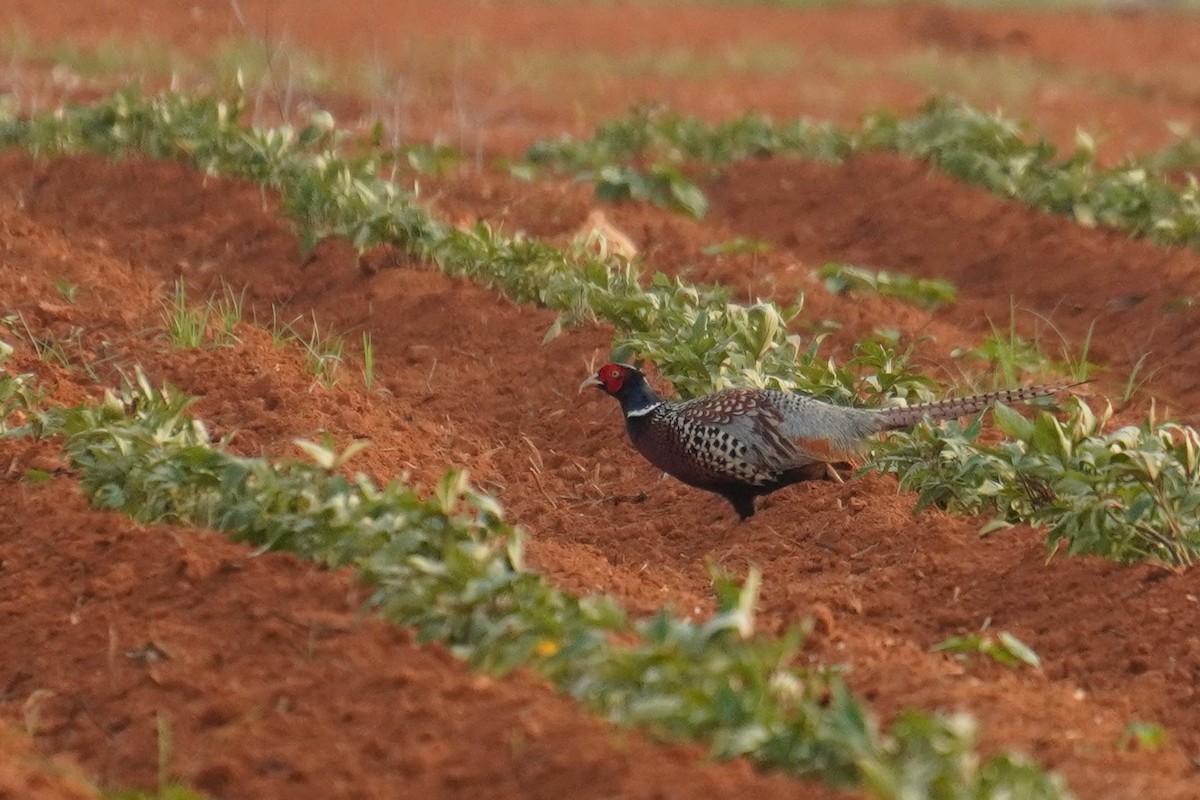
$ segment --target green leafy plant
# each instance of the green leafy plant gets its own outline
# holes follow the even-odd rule
[[[271,308],[271,322],[259,322],[256,314],[255,319],[256,324],[262,324],[270,333],[272,346],[279,347],[289,342],[298,342],[300,338],[295,326],[303,318],[298,316],[290,320],[283,319],[280,315],[280,309],[273,304]]]
[[[1018,123],[944,99],[930,100],[916,117],[906,121],[884,114],[873,116],[864,124],[863,145],[888,149],[929,159],[952,175],[1051,212],[1069,215],[1085,226],[1106,225],[1148,237],[1160,243],[1200,245],[1200,188],[1193,177],[1181,190],[1163,174],[1132,160],[1111,169],[1096,164],[1094,143],[1085,133],[1078,134],[1075,152],[1057,161],[1057,150],[1045,139],[1026,140]]]
[[[333,151],[339,139],[331,116],[317,112],[303,129],[244,130],[237,124],[242,102],[167,93],[146,101],[127,90],[97,104],[30,120],[0,120],[0,141],[19,142],[36,153],[61,153],[83,149],[116,154],[135,148],[152,156],[182,158],[205,170],[257,181],[280,192],[285,210],[294,219],[302,246],[308,249],[327,236],[344,236],[362,251],[380,245],[402,248],[417,258],[428,259],[451,275],[467,277],[501,290],[519,301],[536,302],[562,312],[549,337],[566,325],[595,320],[609,321],[619,329],[614,352],[635,353],[655,361],[661,374],[687,395],[738,382],[791,390],[802,386],[815,394],[842,399],[879,399],[869,382],[861,380],[856,367],[870,368],[879,348],[871,347],[848,367],[836,367],[818,355],[819,340],[804,349],[786,328],[800,308],[782,309],[766,301],[747,306],[732,303],[726,288],[697,286],[656,274],[645,288],[635,266],[597,258],[578,243],[566,253],[519,233],[505,237],[482,223],[466,232],[437,220],[406,191],[379,176],[379,162],[369,155],[347,161]],[[931,382],[909,370],[889,377],[890,397],[926,399]],[[887,367],[904,371],[906,360],[886,353]]]
[[[1176,139],[1170,143],[1140,160],[1154,172],[1193,169],[1200,167],[1200,137],[1196,137],[1187,125],[1168,123],[1168,127]]]
[[[951,351],[952,358],[986,362],[992,366],[1002,385],[1011,386],[1021,381],[1024,376],[1029,374],[1064,373],[1064,368],[1045,353],[1039,345],[1024,338],[1011,329],[1007,334],[999,333],[994,331],[974,348],[959,347]]]
[[[1024,665],[1037,669],[1041,667],[1040,659],[1034,650],[1010,632],[1002,631],[996,634],[980,633],[951,637],[933,646],[931,650],[935,652],[944,652],[960,656],[978,654],[989,658],[1003,665],[1013,667]]]
[[[4,368],[0,373],[0,435],[20,431],[28,416],[41,402],[43,394],[36,386],[33,375],[29,373],[15,374]],[[0,366],[4,364],[13,354],[15,348],[0,339]],[[10,421],[15,415],[18,419],[18,424],[15,429]]]
[[[322,333],[314,317],[310,332],[307,336],[299,335],[298,340],[303,347],[309,370],[323,387],[331,388],[339,382],[341,369],[344,364],[343,356],[344,344],[342,337],[331,332]]]
[[[827,263],[820,268],[817,273],[829,291],[835,294],[868,291],[895,297],[929,310],[953,303],[956,296],[956,290],[952,284],[945,280],[915,278],[911,276],[891,273],[884,270],[873,271],[860,267],[837,263]]]
[[[591,140],[579,141],[566,137],[556,141],[538,142],[527,151],[524,161],[512,166],[513,173],[528,179],[540,168],[572,173],[579,179],[595,183],[597,197],[602,200],[641,199],[700,218],[707,212],[707,200],[702,190],[678,169],[684,162],[726,163],[752,155],[763,155],[785,149],[828,160],[840,159],[847,153],[847,138],[829,126],[800,121],[780,130],[764,119],[748,116],[711,127],[695,119],[652,105],[637,106],[627,118],[602,123]]]
[[[449,175],[457,169],[463,160],[463,155],[458,149],[449,146],[421,143],[408,143],[399,148],[395,155],[397,159],[401,158],[414,172],[436,176],[444,176]]]
[[[997,514],[996,525],[1019,521],[1046,525],[1051,546],[1071,554],[1094,554],[1121,561],[1152,559],[1171,565],[1191,566],[1200,554],[1200,432],[1173,422],[1157,423],[1152,415],[1142,423],[1104,432],[1113,410],[1108,405],[1097,415],[1083,399],[1074,397],[1064,422],[1043,411],[1031,420],[1004,406],[995,407],[995,423],[1011,439],[987,446],[976,441],[981,429],[978,419],[966,429],[952,423],[938,428],[926,426],[893,437],[886,453],[879,455],[879,467],[897,473],[902,487],[919,492],[919,504],[932,503],[962,511]]]
[[[186,288],[182,279],[177,279],[174,285],[174,289],[169,303],[165,304],[164,317],[169,340],[177,347],[185,349],[192,349],[200,347],[204,340],[208,325],[208,317],[207,310],[203,308],[192,308],[187,305]]]
[[[184,280],[180,277],[175,281],[170,299],[164,302],[163,319],[169,341],[176,347],[183,349],[196,349],[210,342],[217,346],[228,346],[237,341],[236,326],[242,321],[244,292],[236,295],[230,287],[225,287],[223,295],[198,306],[189,304]]]
[[[601,201],[612,202],[624,200],[645,200],[660,206],[685,213],[696,219],[703,218],[707,211],[707,200],[702,191],[675,166],[663,163],[654,165],[644,173],[632,167],[617,165],[607,165],[602,167],[592,176],[586,173],[580,175],[581,179],[594,181],[596,198]]]
[[[526,151],[525,162],[537,168],[579,173],[622,162],[665,163],[695,162],[725,164],[745,158],[783,153],[829,161],[840,161],[853,151],[853,138],[829,124],[800,120],[777,126],[765,117],[744,115],[725,122],[710,124],[659,105],[645,104],[634,107],[626,117],[606,121],[598,126],[591,139],[579,140],[566,136],[554,141],[546,140],[535,143]]]
[[[245,289],[235,293],[232,287],[225,285],[220,296],[210,300],[208,305],[216,322],[217,329],[213,339],[220,346],[226,346],[238,341],[236,328],[244,320],[244,305]]]
[[[1034,340],[1025,339],[1017,330],[1017,309],[1015,303],[1010,309],[1009,325],[1006,331],[1000,329],[989,319],[992,334],[974,348],[955,348],[951,353],[952,357],[986,362],[992,366],[1002,386],[1013,386],[1025,379],[1027,375],[1063,375],[1081,383],[1090,380],[1096,368],[1088,359],[1093,328],[1089,326],[1088,332],[1076,353],[1070,345],[1066,337],[1054,326],[1038,315],[1039,323],[1047,324],[1059,341],[1059,352],[1057,356],[1047,354],[1040,327]]]

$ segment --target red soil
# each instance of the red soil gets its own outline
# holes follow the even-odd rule
[[[978,539],[979,520],[922,512],[885,477],[785,490],[749,523],[736,524],[722,502],[660,478],[630,451],[611,403],[574,395],[586,362],[607,349],[607,331],[584,327],[541,346],[552,316],[416,265],[364,275],[346,244],[324,243],[307,263],[271,199],[252,187],[198,176],[175,164],[78,158],[43,164],[14,153],[0,156],[0,309],[21,313],[35,332],[65,339],[75,370],[44,366],[21,347],[18,368],[37,372],[64,403],[97,393],[81,364],[92,364],[106,383],[134,364],[200,398],[194,410],[241,452],[293,457],[292,437],[372,440],[355,464],[381,481],[404,472],[428,486],[447,464],[464,464],[531,534],[530,561],[564,589],[608,592],[639,613],[667,604],[686,614],[712,610],[704,559],[765,570],[761,625],[774,630],[813,614],[823,622],[806,653],[815,660],[847,664],[850,683],[886,719],[903,708],[966,710],[981,720],[986,749],[1015,748],[1062,772],[1080,797],[1198,797],[1200,639],[1194,624],[1200,577],[1084,559],[1047,558],[1042,534],[1022,527]],[[407,632],[355,616],[364,595],[351,578],[277,555],[258,556],[213,534],[149,525],[88,509],[50,444],[1,444],[0,617],[8,641],[0,654],[0,722],[29,730],[40,753],[68,757],[99,784],[153,786],[157,773],[156,720],[161,713],[173,740],[172,775],[217,797],[396,797],[573,797],[820,796],[822,787],[754,773],[745,763],[710,765],[691,747],[662,747],[593,719],[527,674],[498,679],[474,676],[437,646],[416,645]],[[1164,302],[1200,293],[1196,255],[1159,249],[1027,210],[890,156],[865,156],[838,168],[783,161],[743,163],[708,188],[714,212],[701,224],[638,205],[605,210],[659,268],[783,299],[807,291],[806,316],[843,321],[842,345],[884,320],[907,337],[935,333],[928,359],[979,341],[989,318],[1006,325],[1010,301],[1046,316],[1075,344],[1095,319],[1092,358],[1112,370],[1101,386],[1110,391],[1145,350],[1157,369],[1147,389],[1193,421],[1199,397],[1195,306],[1164,312]],[[484,41],[488,53],[544,47],[634,49],[664,42],[705,47],[751,38],[886,59],[933,40],[950,49],[1016,52],[1144,88],[1116,94],[1064,85],[1026,109],[1041,127],[1066,138],[1076,123],[1103,120],[1119,153],[1160,143],[1165,120],[1193,114],[1197,94],[1182,66],[1197,55],[1200,21],[1156,16],[985,14],[923,8],[797,12],[466,4],[305,4],[271,8],[271,23],[308,47],[345,58],[374,38],[414,43]],[[852,116],[868,105],[907,105],[922,96],[918,87],[820,77],[847,97],[822,107],[781,79],[716,79],[705,93],[694,81],[598,79],[585,90],[604,98],[583,112],[568,98],[521,88],[475,64],[464,68],[458,90],[497,97],[487,145],[501,150],[621,110],[629,99],[652,95],[713,116],[748,109]],[[197,299],[232,284],[262,320],[275,304],[356,339],[369,330],[384,392],[366,393],[351,368],[333,390],[315,386],[299,353],[246,324],[235,348],[177,351],[161,337],[161,298],[178,275]],[[563,182],[522,184],[488,172],[431,182],[431,203],[454,218],[479,216],[554,238],[576,229],[592,206],[586,189]],[[238,27],[225,4],[197,5],[190,15],[163,1],[60,8],[25,1],[2,4],[39,37],[98,40],[111,30],[151,31],[192,49]],[[824,294],[808,271],[828,258],[953,280],[961,300],[932,316],[880,298],[849,300]],[[984,626],[1013,632],[1040,653],[1043,670],[1010,670],[929,653],[931,644]],[[449,71],[415,101],[427,133],[451,123]],[[775,248],[760,259],[703,256],[702,247],[737,235],[768,239]],[[1130,720],[1163,724],[1168,741],[1152,753],[1116,746]],[[30,467],[57,474],[46,484],[20,480]],[[267,6],[242,3],[253,25],[262,25]],[[57,279],[80,287],[70,304],[52,286]]]

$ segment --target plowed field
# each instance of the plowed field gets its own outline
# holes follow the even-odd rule
[[[417,264],[364,272],[348,243],[327,241],[306,259],[275,198],[250,185],[203,176],[175,163],[82,156],[44,161],[13,151],[0,154],[0,312],[67,343],[73,369],[41,362],[14,329],[15,369],[36,373],[62,403],[96,396],[134,366],[199,398],[192,411],[242,454],[296,458],[295,437],[374,442],[353,464],[382,482],[402,472],[429,486],[449,464],[463,465],[529,534],[529,562],[564,590],[609,593],[634,612],[711,613],[708,557],[738,572],[755,563],[764,571],[759,624],[772,631],[811,615],[820,620],[805,657],[848,666],[847,681],[885,722],[904,708],[969,712],[981,722],[985,752],[1014,749],[1059,772],[1080,798],[1200,798],[1200,576],[1156,567],[1048,555],[1043,532],[1020,526],[980,539],[982,520],[923,510],[887,476],[792,487],[773,496],[755,518],[739,524],[722,500],[664,479],[629,448],[615,403],[575,391],[590,362],[608,355],[609,330],[582,326],[541,344],[555,316]],[[352,578],[279,554],[259,555],[214,533],[137,523],[89,507],[53,444],[0,440],[0,722],[23,736],[1,736],[0,797],[88,797],[81,777],[103,787],[155,786],[161,725],[170,727],[172,775],[216,798],[834,797],[835,791],[734,763],[710,763],[700,747],[660,744],[592,717],[531,674],[490,678],[360,610],[367,593]],[[3,2],[0,15],[37,43],[0,75],[0,87],[35,107],[63,94],[89,97],[115,84],[103,76],[64,82],[45,53],[51,42],[155,41],[197,61],[223,36],[285,40],[338,65],[386,64],[408,81],[384,102],[347,83],[312,99],[350,121],[383,111],[417,139],[439,138],[478,156],[444,177],[422,178],[422,194],[436,211],[564,242],[598,205],[589,187],[562,178],[520,183],[489,165],[540,138],[577,133],[646,99],[715,119],[749,110],[850,122],[874,107],[908,112],[933,90],[956,90],[981,107],[1000,106],[1067,147],[1079,126],[1099,133],[1103,159],[1152,150],[1169,140],[1168,122],[1197,122],[1200,17],[1147,12],[976,12],[931,6],[794,10],[750,6],[443,2]],[[1200,256],[1035,211],[898,156],[872,153],[836,166],[779,158],[741,162],[703,185],[712,207],[701,223],[643,203],[604,206],[608,219],[632,238],[649,267],[784,302],[806,292],[805,314],[840,322],[831,354],[883,323],[909,338],[932,334],[920,356],[941,379],[960,368],[948,355],[1011,319],[1030,336],[1055,331],[1102,368],[1095,392],[1119,397],[1129,371],[1148,353],[1140,402],[1194,425],[1200,417],[1200,305],[1173,300],[1200,297]],[[194,298],[243,287],[248,316],[314,319],[353,342],[368,331],[375,349],[376,391],[351,372],[332,388],[314,381],[299,350],[274,345],[265,329],[244,323],[234,347],[180,351],[163,338],[162,302],[180,276]],[[810,272],[831,259],[953,282],[958,302],[931,313],[885,298],[832,296]],[[1013,632],[1040,654],[1042,669],[1014,669],[929,651],[934,643],[988,626]],[[1156,749],[1119,745],[1130,721],[1161,724],[1167,737]],[[772,245],[762,258],[714,255],[704,248],[742,235]],[[1019,71],[1020,81],[972,81],[982,65]],[[950,78],[911,67],[932,53],[948,61]],[[22,480],[30,467],[54,474],[44,484]]]

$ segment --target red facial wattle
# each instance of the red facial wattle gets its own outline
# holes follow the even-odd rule
[[[601,368],[598,373],[597,377],[604,387],[607,393],[614,395],[621,390],[624,384],[626,376],[625,369],[618,365],[610,364]]]

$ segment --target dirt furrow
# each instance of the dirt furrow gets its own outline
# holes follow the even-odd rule
[[[619,731],[585,713],[540,681],[520,672],[501,679],[474,674],[440,646],[417,644],[409,632],[359,612],[367,594],[347,571],[331,572],[278,553],[259,556],[215,533],[135,524],[120,515],[90,510],[68,476],[31,487],[17,475],[0,481],[0,500],[7,512],[0,526],[0,554],[6,575],[0,601],[6,641],[0,660],[5,687],[0,708],[10,722],[24,715],[43,751],[71,754],[100,785],[155,787],[161,772],[213,797],[327,798],[458,797],[537,798],[576,797],[687,798],[700,796],[833,797],[832,791],[779,776],[759,776],[745,763],[706,765],[698,748],[652,744],[639,734]],[[0,461],[55,459],[51,445],[0,444]],[[59,792],[20,797],[74,797],[67,782]],[[160,762],[161,735],[169,737],[167,763]],[[229,361],[246,354],[226,350]]]
[[[1188,628],[1197,578],[1086,561],[1057,560],[1047,569],[1041,535],[1019,528],[978,541],[977,522],[934,513],[912,515],[912,497],[895,495],[894,482],[876,477],[837,486],[806,486],[781,493],[756,519],[738,526],[719,501],[661,479],[629,450],[614,406],[573,394],[587,357],[606,346],[603,331],[581,329],[542,348],[540,340],[553,315],[509,303],[480,289],[416,267],[362,275],[345,245],[327,244],[305,265],[284,226],[251,188],[191,175],[176,165],[132,161],[115,167],[97,159],[77,159],[45,169],[10,164],[10,186],[24,186],[25,214],[80,244],[102,241],[109,258],[162,285],[182,273],[197,292],[246,281],[250,305],[285,302],[288,313],[308,314],[347,333],[369,329],[375,342],[379,373],[391,397],[290,389],[272,402],[250,372],[275,360],[266,341],[257,343],[252,358],[229,361],[215,352],[180,355],[145,347],[149,368],[203,397],[197,411],[226,432],[252,420],[256,438],[242,444],[280,453],[299,429],[327,428],[341,439],[363,435],[377,443],[359,465],[381,478],[415,466],[420,477],[447,459],[470,466],[532,535],[531,559],[561,585],[579,591],[608,591],[642,612],[667,602],[684,612],[709,608],[704,560],[712,557],[732,568],[755,562],[766,572],[762,624],[775,629],[813,613],[821,620],[811,657],[848,663],[850,682],[886,715],[908,706],[969,710],[984,722],[988,747],[1018,747],[1064,772],[1082,796],[1188,796],[1196,723],[1186,687],[1200,666],[1200,649]],[[932,643],[986,625],[1014,632],[1041,653],[1045,672],[1012,672],[928,653]],[[1123,727],[1136,718],[1168,724],[1170,743],[1155,753],[1117,751]]]

